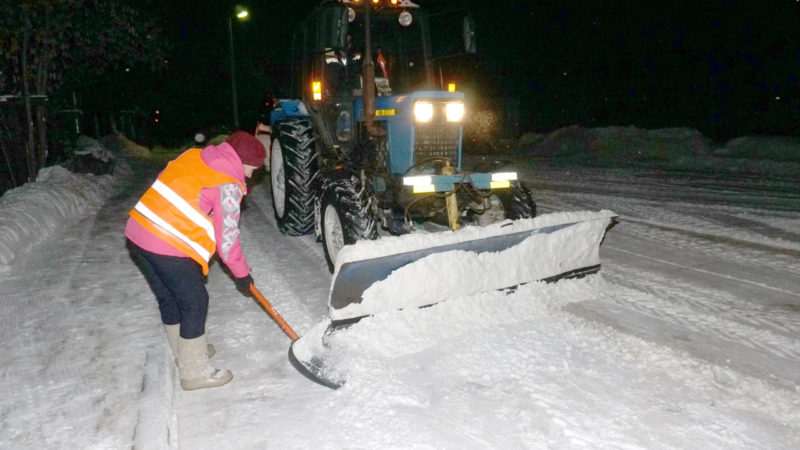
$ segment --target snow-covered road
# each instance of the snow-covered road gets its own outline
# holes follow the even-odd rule
[[[630,172],[587,169],[551,170],[542,177],[529,173],[534,184],[549,187],[537,191],[540,203],[555,210],[607,207],[620,214],[620,223],[608,234],[601,250],[604,280],[648,295],[633,299],[615,298],[609,303],[593,301],[571,306],[569,310],[580,316],[608,324],[618,329],[780,385],[791,390],[800,385],[800,279],[800,230],[798,226],[799,184],[781,180],[727,179],[712,183],[695,175],[642,173],[631,177]]]
[[[185,392],[176,387],[176,374],[151,294],[127,255],[122,232],[127,211],[155,174],[156,165],[137,165],[128,184],[120,184],[99,212],[71,224],[5,269],[0,284],[0,312],[3,365],[0,369],[0,445],[4,448],[446,448],[450,449],[517,448],[762,448],[791,449],[800,447],[800,188],[796,181],[738,179],[715,180],[666,173],[530,166],[522,172],[543,212],[608,208],[619,214],[622,221],[609,233],[601,250],[602,274],[579,280],[523,286],[513,293],[491,292],[422,309],[367,319],[335,336],[353,378],[335,392],[303,379],[286,361],[289,340],[254,301],[238,294],[218,263],[213,266],[207,284],[212,299],[207,331],[218,352],[212,362],[235,372],[234,382],[220,389]],[[325,318],[330,277],[319,246],[312,237],[291,238],[276,232],[266,182],[253,186],[242,220],[242,238],[257,286],[301,335]]]

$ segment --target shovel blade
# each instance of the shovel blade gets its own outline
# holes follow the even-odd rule
[[[333,330],[329,321],[323,321],[316,325],[301,337],[293,341],[289,349],[288,355],[291,365],[301,374],[310,380],[332,389],[337,389],[343,385],[345,381],[342,372],[338,370],[331,346],[328,345],[328,339]]]

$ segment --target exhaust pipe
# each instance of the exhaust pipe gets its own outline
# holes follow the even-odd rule
[[[365,83],[363,94],[364,107],[363,112],[365,123],[365,127],[370,136],[377,137],[386,136],[386,131],[375,124],[375,102],[376,94],[374,64],[372,57],[371,27],[370,12],[371,9],[369,5],[365,5],[365,57],[362,69],[362,77]]]

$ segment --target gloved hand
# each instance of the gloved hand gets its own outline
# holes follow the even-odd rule
[[[250,287],[253,282],[253,279],[250,274],[243,277],[234,279],[236,287],[238,291],[245,295],[250,295]]]

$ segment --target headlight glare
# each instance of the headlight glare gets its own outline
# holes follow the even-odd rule
[[[446,119],[449,122],[462,122],[464,115],[464,104],[459,102],[460,103],[447,103],[445,107]]]
[[[433,116],[433,104],[429,102],[419,101],[414,104],[414,115],[416,122],[427,123],[431,121]]]

